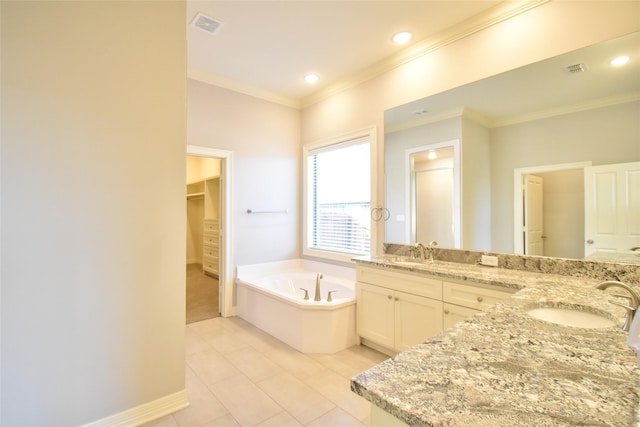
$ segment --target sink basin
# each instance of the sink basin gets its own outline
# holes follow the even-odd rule
[[[536,307],[530,308],[526,311],[529,316],[537,319],[564,326],[587,328],[606,328],[616,325],[615,321],[608,317],[606,313],[599,313],[587,306],[564,306],[542,307]]]
[[[399,266],[405,266],[409,267],[418,266],[423,266],[427,264],[428,263],[424,261],[411,259],[411,258],[398,257],[396,258],[391,259],[391,263],[392,263]]]

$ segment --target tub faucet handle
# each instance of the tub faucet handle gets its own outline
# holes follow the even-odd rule
[[[325,301],[329,302],[332,302],[332,293],[337,292],[337,290],[330,290],[332,291],[328,291],[327,296],[327,300]]]
[[[304,291],[304,300],[309,300],[309,294],[307,289],[301,288],[299,289],[303,291]]]

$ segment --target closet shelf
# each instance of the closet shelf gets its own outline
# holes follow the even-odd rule
[[[188,193],[187,195],[187,199],[202,198],[204,197],[205,193],[203,192],[199,192],[195,193]]]

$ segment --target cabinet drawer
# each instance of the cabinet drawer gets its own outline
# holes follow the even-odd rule
[[[512,293],[507,290],[489,289],[484,287],[458,283],[443,281],[443,301],[449,303],[480,310],[489,307],[496,303],[509,298]]]
[[[430,298],[438,300],[442,300],[442,280],[426,276],[422,274],[415,274],[393,271],[387,269],[359,266],[357,269],[357,280],[363,282],[385,287],[390,289]]]
[[[218,247],[219,245],[219,236],[209,233],[204,233],[203,236],[203,245],[206,246]]]
[[[209,272],[216,274],[218,273],[218,258],[212,257],[203,257],[203,270]]]
[[[218,234],[219,228],[219,221],[217,220],[204,220],[203,223],[203,229],[204,233],[213,233]]]
[[[219,248],[216,246],[204,245],[203,248],[203,255],[206,259],[206,257],[218,258],[219,256]]]

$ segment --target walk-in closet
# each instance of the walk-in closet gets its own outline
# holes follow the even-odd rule
[[[186,240],[187,244],[186,259],[186,322],[190,323],[219,316],[219,289],[220,209],[220,159],[191,156],[187,156],[187,183],[186,194],[187,222],[186,227],[187,233]]]

